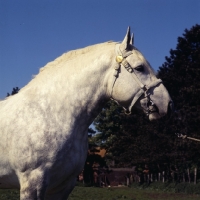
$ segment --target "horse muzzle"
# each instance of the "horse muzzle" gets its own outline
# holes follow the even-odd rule
[[[140,104],[143,110],[146,114],[148,117],[150,121],[155,120],[161,118],[165,116],[168,118],[171,116],[174,110],[174,105],[172,100],[170,98],[166,103],[159,105],[161,104],[156,104],[158,103],[157,100],[151,99],[150,95],[143,98],[140,100]]]
[[[173,101],[170,100],[167,107],[167,112],[163,113],[162,111],[162,113],[160,112],[158,107],[154,104],[155,105],[150,105],[147,110],[146,113],[149,118],[150,121],[158,119],[164,117],[167,119],[169,119],[172,115],[174,111],[174,106]]]

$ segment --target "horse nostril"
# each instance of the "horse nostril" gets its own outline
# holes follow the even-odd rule
[[[171,116],[171,115],[174,111],[174,106],[173,101],[170,101],[168,105],[168,115]]]

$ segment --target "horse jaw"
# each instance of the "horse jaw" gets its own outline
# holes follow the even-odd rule
[[[155,113],[157,112],[150,114],[149,113],[148,117],[150,121],[153,121],[161,118],[162,117],[158,114],[160,113]]]

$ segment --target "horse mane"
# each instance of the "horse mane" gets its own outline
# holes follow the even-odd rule
[[[53,67],[58,65],[62,62],[67,60],[71,60],[77,57],[78,56],[85,54],[98,49],[98,51],[105,48],[105,46],[109,44],[113,43],[115,42],[109,41],[107,42],[106,42],[98,44],[93,45],[78,49],[69,51],[56,58],[56,59],[46,64],[44,67],[40,68],[39,73],[48,68]]]
[[[93,53],[97,52],[104,51],[108,48],[109,44],[111,46],[116,43],[115,42],[109,41],[107,42],[106,42],[89,46],[75,50],[71,50],[71,51],[65,53],[58,57],[54,60],[48,63],[43,67],[39,69],[39,73],[37,75],[33,75],[32,78],[32,80],[26,85],[22,88],[20,89],[19,93],[20,93],[33,84],[34,81],[38,78],[44,73],[54,73],[56,67],[59,68],[59,66],[62,66],[62,63],[67,61],[74,60],[78,57],[79,57],[92,52]]]
[[[115,43],[116,42],[110,41],[106,42],[93,45],[78,49],[69,51],[56,58],[56,59],[48,63],[43,67],[39,69],[39,73],[36,75],[32,75],[32,80],[27,84],[23,87],[22,87],[18,93],[21,93],[26,87],[27,86],[37,77],[42,73],[48,69],[54,68],[55,66],[59,66],[62,62],[68,60],[68,61],[71,60],[75,59],[78,56],[83,55],[90,52],[97,50],[105,49],[107,46],[108,45]],[[11,95],[3,99],[0,99],[0,102],[4,102],[4,101],[9,99],[13,97],[13,95]]]

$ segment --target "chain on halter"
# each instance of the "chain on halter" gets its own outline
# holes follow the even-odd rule
[[[119,72],[121,65],[130,73],[135,81],[136,81],[140,88],[132,100],[132,101],[129,107],[128,108],[124,108],[126,114],[131,114],[131,110],[134,105],[139,98],[144,94],[144,97],[147,98],[147,107],[146,114],[148,115],[156,111],[154,110],[155,105],[151,99],[150,98],[150,94],[148,93],[149,89],[156,86],[161,83],[163,82],[161,81],[163,80],[159,79],[153,81],[148,85],[144,85],[139,79],[136,74],[134,70],[130,65],[126,59],[128,56],[132,54],[132,51],[126,51],[122,52],[119,47],[120,45],[121,44],[116,44],[116,52],[117,56],[116,57],[116,62],[119,64],[115,66],[115,70],[113,82],[112,86],[111,99],[118,103],[119,104],[112,96],[114,86],[117,79],[119,75]]]
[[[191,137],[189,137],[186,135],[181,134],[179,133],[175,133],[175,136],[176,134],[178,138],[187,139],[200,142],[200,139],[195,138]]]

